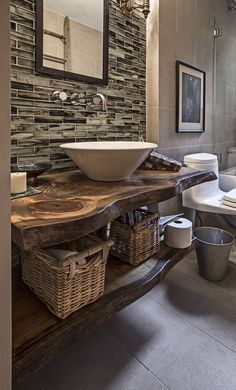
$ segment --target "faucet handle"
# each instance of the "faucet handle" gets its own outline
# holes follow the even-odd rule
[[[63,91],[54,91],[52,94],[51,99],[54,103],[58,104],[66,101],[68,97],[67,93]]]
[[[77,105],[86,104],[86,96],[83,94],[73,93],[72,95],[71,93],[70,99],[70,103],[71,101],[72,105],[77,106]]]

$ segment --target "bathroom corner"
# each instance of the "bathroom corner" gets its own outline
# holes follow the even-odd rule
[[[236,230],[236,0],[5,0],[0,5],[0,54],[1,186],[0,190],[1,206],[0,234],[1,240],[0,285],[0,390],[6,390],[217,390],[235,390],[236,376],[235,302],[236,260],[235,240]]]

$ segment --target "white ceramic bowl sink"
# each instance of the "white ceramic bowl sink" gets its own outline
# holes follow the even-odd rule
[[[104,142],[88,142],[68,143],[60,145],[60,146],[75,163],[90,179],[100,181],[121,181],[129,178],[132,174],[158,145],[146,142],[131,142],[116,141],[112,142],[106,141]]]

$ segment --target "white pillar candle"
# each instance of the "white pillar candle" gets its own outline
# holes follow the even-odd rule
[[[14,172],[16,173],[11,173],[11,193],[16,194],[25,192],[27,189],[27,177],[26,172]]]

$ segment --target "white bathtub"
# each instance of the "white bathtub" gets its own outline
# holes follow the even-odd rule
[[[219,175],[219,184],[220,188],[222,191],[227,192],[235,188],[236,188],[236,167],[231,167],[233,168],[230,168],[220,172]]]

